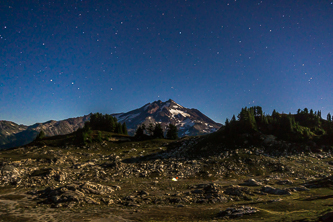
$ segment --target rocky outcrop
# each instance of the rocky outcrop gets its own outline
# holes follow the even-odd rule
[[[0,185],[16,185],[21,183],[24,172],[24,170],[20,170],[20,169],[15,167],[12,165],[5,165],[0,168]]]
[[[245,182],[239,185],[248,186],[262,186],[262,183],[257,181],[254,179],[250,179],[246,181],[243,181]]]
[[[267,186],[263,186],[261,189],[262,192],[271,194],[280,195],[291,195],[291,192],[285,189],[280,189],[272,187],[273,186],[265,185]]]
[[[243,217],[241,216],[246,215],[253,214],[259,212],[259,210],[253,207],[246,206],[243,206],[239,207],[232,207],[228,208],[225,210],[223,210],[218,213],[218,217],[230,218]]]
[[[76,205],[89,204],[94,204],[98,205],[101,204],[101,201],[107,204],[112,204],[113,200],[109,198],[109,194],[115,191],[111,187],[98,184],[87,181],[88,182],[74,183],[70,184],[60,187],[55,188],[53,187],[46,188],[45,190],[28,192],[28,194],[37,196],[36,199],[40,200],[45,204],[51,204],[55,207],[72,207]]]

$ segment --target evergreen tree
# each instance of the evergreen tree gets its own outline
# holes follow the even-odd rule
[[[128,135],[127,127],[125,121],[122,125],[122,130],[123,134]]]
[[[161,124],[157,123],[159,124],[156,124],[154,129],[153,132],[153,137],[158,138],[164,138],[164,134],[163,130],[161,126]]]
[[[153,135],[154,131],[154,125],[151,123],[150,123],[147,129],[147,133],[151,136]]]
[[[140,138],[144,135],[144,131],[142,126],[139,126],[136,131],[135,136],[135,137]]]
[[[263,115],[262,122],[263,125],[266,126],[269,124],[268,119],[269,118],[265,115]]]
[[[328,122],[332,122],[332,117],[330,113],[328,113],[327,116],[327,120]]]
[[[240,130],[246,132],[256,131],[257,130],[257,126],[256,121],[254,115],[253,109],[247,109],[247,107],[243,108],[242,107],[241,113],[239,113],[238,117],[240,125]]]
[[[304,108],[304,114],[308,114],[308,109],[306,108]]]
[[[230,125],[229,121],[229,120],[230,119],[226,118],[225,125],[226,128],[229,127],[229,123]],[[169,127],[170,129],[170,125],[169,123]]]
[[[41,130],[37,136],[35,140],[37,141],[42,139],[46,136],[43,130]]]
[[[176,126],[170,123],[168,127],[168,130],[166,135],[167,139],[175,140],[178,139],[178,130]],[[227,126],[227,123],[228,119],[227,119],[226,124]]]
[[[142,131],[143,129],[143,134],[147,133],[146,132],[146,125],[144,123],[141,125]]]
[[[123,134],[122,127],[122,125],[119,121],[116,125],[116,133],[121,134]]]
[[[101,131],[98,131],[98,132],[97,136],[96,141],[100,143],[102,142],[102,135]]]
[[[278,112],[274,109],[271,116],[272,116],[273,121],[277,121],[279,117],[279,116]]]

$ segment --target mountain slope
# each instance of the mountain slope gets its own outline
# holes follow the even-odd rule
[[[154,125],[160,123],[165,131],[170,123],[176,125],[179,131],[179,135],[180,137],[188,135],[201,135],[217,131],[221,126],[221,124],[215,122],[196,109],[189,109],[182,106],[170,99],[166,102],[158,101],[144,105],[143,107],[125,113],[113,114],[121,123],[126,122],[129,134],[130,135],[134,135],[138,126],[144,123],[148,127],[150,123]],[[86,115],[86,116],[57,121],[52,120],[44,123],[39,123],[29,126],[21,125],[8,121],[0,121],[0,149],[14,147],[24,145],[31,142],[37,135],[39,131],[43,130],[47,136],[63,135],[71,133],[84,126],[84,123],[90,119],[90,115]]]
[[[178,104],[171,99],[163,103],[161,100],[149,103],[140,108],[126,113],[114,114],[115,118],[116,116],[121,123],[126,122],[127,127],[130,135],[134,135],[136,128],[143,123],[147,126],[150,124],[156,125],[154,124],[160,123],[165,130],[170,123],[176,125],[179,131],[179,137],[190,135],[188,136],[205,134],[217,131],[221,126],[221,124],[215,122],[199,111],[200,110],[186,108]]]
[[[52,120],[44,123],[37,123],[31,126],[19,125],[15,123],[8,121],[0,121],[0,149],[14,147],[23,145],[31,142],[37,135],[39,131],[43,130],[47,136],[63,135],[71,133],[84,126],[84,122],[88,121],[91,115],[86,115],[86,116],[74,118],[64,119],[66,120],[56,121]]]

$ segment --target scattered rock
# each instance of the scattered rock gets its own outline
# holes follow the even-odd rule
[[[79,164],[77,164],[73,166],[74,169],[78,169],[83,168],[89,166],[93,166],[96,164],[94,162],[90,162],[90,161],[85,163]]]
[[[262,183],[257,181],[254,179],[250,179],[246,181],[243,181],[245,182],[239,185],[248,186],[262,186]]]
[[[94,204],[98,205],[101,203],[92,197],[99,195],[107,195],[113,192],[113,189],[110,187],[98,184],[95,184],[88,181],[83,183],[75,183],[64,186],[59,188],[51,187],[45,189],[40,191],[28,192],[28,194],[37,195],[37,199],[44,200],[42,203],[51,204],[55,204],[54,207],[68,206],[69,202],[74,202],[79,204],[81,203]],[[102,201],[107,203],[108,205],[113,203],[112,200],[102,199]],[[102,198],[97,198],[100,199]]]
[[[275,188],[271,186],[267,185],[265,187],[264,185],[261,189],[262,192],[271,194],[280,195],[291,195],[291,192],[287,190]]]
[[[0,168],[0,185],[3,184],[3,185],[10,184],[15,185],[20,184],[22,180],[22,176],[23,172],[17,168],[12,165],[5,165]]]
[[[232,185],[231,187],[227,188],[224,192],[225,194],[233,196],[239,196],[241,197],[245,195],[243,194],[249,194],[251,193],[249,189],[250,188],[245,187],[241,187],[237,185]]]
[[[288,180],[281,180],[275,183],[281,185],[286,185],[293,184],[293,182],[287,179]]]
[[[242,207],[232,208],[228,208],[225,210],[221,211],[218,213],[218,217],[231,217],[229,218],[242,217],[244,215],[253,214],[259,212],[259,210],[255,208],[247,206],[240,206]]]

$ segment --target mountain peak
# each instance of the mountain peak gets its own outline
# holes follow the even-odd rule
[[[139,125],[144,124],[146,125],[153,124],[153,125],[158,123],[162,125],[162,128],[166,130],[168,125],[170,124],[176,125],[179,131],[179,136],[192,135],[205,134],[213,132],[220,128],[221,124],[215,122],[206,116],[196,109],[189,109],[182,106],[171,99],[164,102],[160,100],[149,103],[140,108],[131,111],[126,113],[114,114],[115,118],[116,116],[121,123],[126,122],[129,131],[127,132],[131,135],[134,135],[135,131]]]

